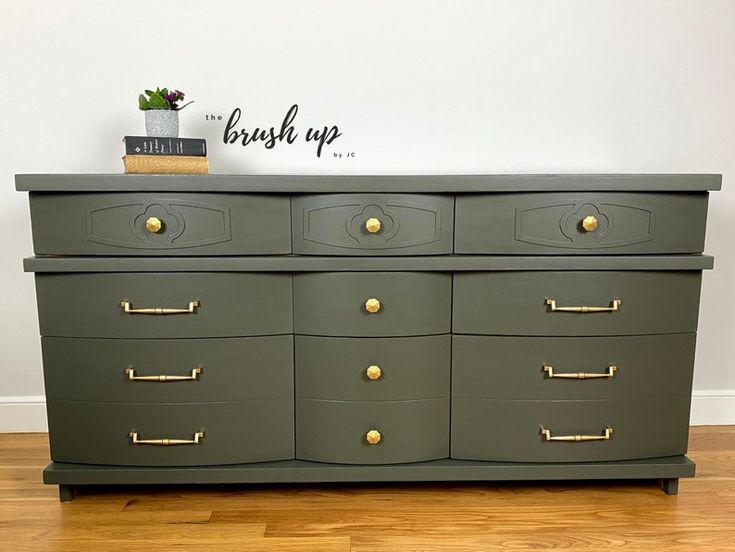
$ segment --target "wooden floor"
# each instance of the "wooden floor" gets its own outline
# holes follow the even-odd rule
[[[360,552],[477,551],[570,548],[576,552],[615,549],[647,551],[735,551],[735,426],[692,427],[689,456],[699,465],[696,479],[681,479],[679,496],[669,498],[649,482],[567,483],[248,486],[216,487],[95,488],[85,491],[71,503],[59,504],[55,487],[41,484],[41,470],[49,461],[46,434],[0,434],[0,551],[88,551],[129,550],[149,552],[171,550],[206,551]]]

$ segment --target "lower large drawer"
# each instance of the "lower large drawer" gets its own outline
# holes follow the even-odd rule
[[[452,350],[452,392],[454,397],[467,398],[552,400],[557,399],[607,399],[690,394],[691,390],[696,335],[692,333],[640,336],[568,337],[454,336]]]
[[[117,404],[51,400],[47,403],[51,457],[54,462],[139,466],[174,466],[217,465],[290,459],[294,457],[293,420],[293,398],[233,402],[159,405]],[[172,439],[193,442],[167,445],[159,443]]]
[[[687,451],[688,426],[690,399],[688,395],[615,400],[577,401],[521,401],[470,399],[452,399],[452,458],[492,461],[545,462],[602,461],[681,455]]]
[[[348,464],[379,464],[404,463],[447,458],[449,453],[449,398],[420,400],[377,402],[355,402],[297,399],[296,457],[304,460]]]
[[[236,273],[166,272],[162,273],[59,273],[39,274],[35,276],[41,335],[69,337],[156,338],[220,337],[283,334],[292,332],[291,274],[277,273]]]
[[[46,397],[52,399],[104,402],[151,403],[189,403],[239,401],[254,399],[293,397],[293,339],[291,335],[239,338],[199,339],[97,339],[42,337]]]
[[[471,272],[454,274],[453,333],[469,334],[533,336],[576,336],[656,334],[694,332],[697,327],[701,271],[522,271],[518,272]]]

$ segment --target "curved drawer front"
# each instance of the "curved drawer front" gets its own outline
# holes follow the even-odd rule
[[[293,197],[293,214],[294,252],[298,254],[385,255],[448,254],[452,252],[453,242],[453,197],[448,195],[410,194],[326,194],[298,196]]]
[[[45,336],[135,338],[151,338],[222,337],[292,333],[291,276],[282,274],[230,273],[139,273],[59,274],[36,274],[36,285],[41,334]],[[126,312],[123,302],[127,302],[130,310],[164,308],[182,310],[182,313],[161,315]]]
[[[297,399],[296,446],[296,458],[321,462],[349,464],[377,464],[404,463],[446,458],[449,451],[449,398],[407,401],[375,402],[350,402]],[[374,441],[379,438],[375,444],[370,444],[368,438]]]
[[[456,273],[454,280],[454,333],[497,335],[581,336],[679,333],[696,331],[698,313],[701,272],[637,272],[583,271],[561,272],[538,272]],[[601,308],[607,311],[566,312],[562,309],[581,307]]]
[[[290,205],[288,197],[277,195],[183,193],[161,194],[157,193],[31,193],[30,200],[35,254],[100,255],[221,255],[286,254],[291,252],[290,233]]]
[[[450,381],[450,335],[397,338],[335,338],[296,336],[296,397],[323,399],[360,401],[379,401],[449,397]]]
[[[406,336],[448,333],[450,329],[451,307],[451,275],[441,273],[396,272],[346,272],[342,273],[315,273],[294,275],[294,327],[297,334],[353,337],[374,336]],[[378,301],[367,305],[369,299]],[[369,305],[375,312],[368,312]]]
[[[514,401],[458,398],[452,400],[452,458],[472,460],[538,462],[604,461],[680,455],[686,453],[687,445],[690,395],[616,400],[586,401]],[[552,440],[547,440],[541,429],[547,429]],[[610,428],[609,439],[604,439],[607,428]],[[575,436],[581,436],[582,440],[575,441]],[[599,440],[583,440],[594,437]]]
[[[466,398],[521,399],[603,399],[690,394],[691,388],[696,334],[682,334],[615,337],[518,337],[454,336],[452,351],[453,362],[452,379],[453,397]]]
[[[456,253],[475,254],[549,254],[619,254],[694,253],[703,251],[707,206],[707,193],[602,193],[524,193],[464,195],[457,198]]]
[[[236,402],[206,403],[176,405],[105,404],[74,401],[49,400],[47,404],[52,461],[59,462],[136,466],[177,466],[216,465],[293,459],[293,400],[289,398]],[[133,443],[132,432],[142,441],[169,439],[195,442],[198,431],[203,434],[197,442],[169,445]]]
[[[293,341],[291,335],[244,338],[154,340],[61,338],[47,337],[42,338],[46,396],[50,399],[119,403],[192,403],[293,397]]]

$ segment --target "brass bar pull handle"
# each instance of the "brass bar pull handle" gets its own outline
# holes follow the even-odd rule
[[[557,441],[574,442],[597,441],[610,440],[614,430],[612,427],[606,426],[602,435],[566,435],[552,436],[551,431],[543,426],[541,426],[540,431],[541,435],[543,436],[545,441]]]
[[[614,312],[618,311],[621,304],[622,304],[622,300],[616,298],[611,301],[611,306],[607,307],[591,306],[557,306],[556,301],[550,298],[546,298],[546,304],[550,306],[551,312],[573,312],[582,313],[605,312]]]
[[[126,369],[125,373],[126,373],[129,381],[139,381],[162,382],[192,381],[196,381],[203,370],[203,367],[199,366],[192,369],[191,374],[186,376],[170,375],[137,376],[135,374],[135,369],[131,366]]]
[[[120,305],[123,309],[125,313],[134,314],[160,315],[181,314],[189,314],[194,313],[196,309],[201,304],[199,300],[190,301],[187,308],[166,308],[162,307],[146,308],[132,308],[130,301],[121,301]]]
[[[130,432],[129,435],[133,445],[157,445],[161,446],[182,445],[198,445],[204,437],[204,432],[202,431],[194,433],[192,440],[182,439],[171,439],[167,438],[157,439],[138,439],[138,432]]]
[[[555,373],[553,367],[549,365],[543,365],[543,369],[549,378],[580,379],[590,379],[613,378],[618,368],[616,365],[609,365],[606,372],[598,373],[577,372],[573,373]]]

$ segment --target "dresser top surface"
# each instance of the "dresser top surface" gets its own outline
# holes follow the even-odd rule
[[[18,174],[15,178],[17,191],[44,192],[118,192],[122,191],[181,192],[250,192],[273,193],[455,193],[502,192],[582,191],[654,191],[691,192],[714,191],[721,189],[722,174],[556,174],[454,175],[180,175],[68,174]]]

